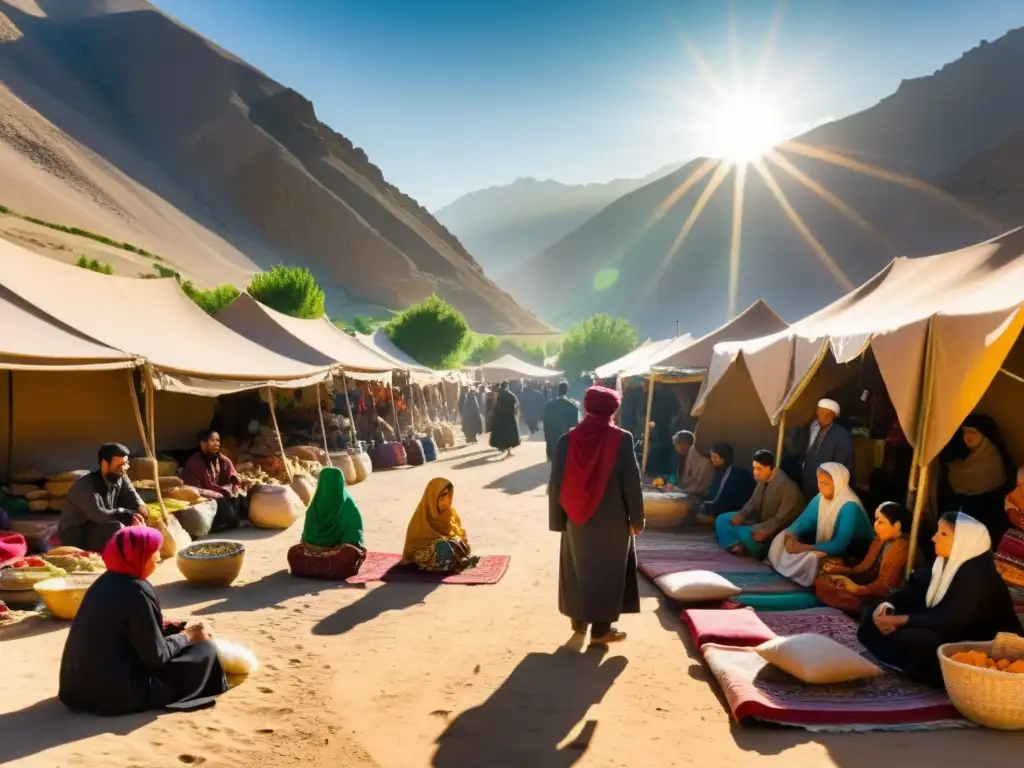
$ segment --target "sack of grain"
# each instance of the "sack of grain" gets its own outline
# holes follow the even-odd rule
[[[306,506],[309,506],[316,489],[316,484],[309,475],[302,474],[294,475],[291,487]]]
[[[249,498],[249,523],[257,527],[275,529],[284,529],[289,527],[303,514],[305,507],[298,495],[290,487],[264,484],[253,486]]]
[[[68,495],[69,491],[77,480],[51,480],[46,483],[45,490],[50,494],[51,498],[62,498]]]
[[[162,560],[174,557],[178,551],[191,543],[191,538],[174,515],[168,515],[166,519],[152,520],[149,524],[160,532],[163,537],[160,552]]]
[[[39,491],[40,489],[39,485],[31,484],[13,483],[10,487],[11,495],[15,496],[28,498],[29,494]]]
[[[190,504],[196,504],[202,502],[205,498],[199,489],[189,486],[182,485],[167,489],[163,494],[166,498],[178,500],[186,502]],[[161,482],[161,490],[164,491],[163,485]]]
[[[49,510],[57,512],[62,512],[67,498],[56,498],[54,499],[48,499]]]
[[[45,500],[29,501],[28,505],[29,510],[36,512],[46,511],[50,509],[51,501],[43,499]]]
[[[346,453],[340,452],[331,454],[331,461],[334,466],[342,471],[346,484],[354,484],[358,482],[356,467],[353,457]]]
[[[192,538],[199,538],[209,534],[217,512],[217,502],[213,500],[206,500],[196,504],[191,505],[173,515]]]
[[[132,481],[148,479],[152,480],[158,477],[177,476],[178,466],[177,461],[165,456],[156,460],[145,456],[131,458],[128,471],[128,476]]]
[[[450,448],[455,446],[455,438],[452,430],[448,425],[444,424],[440,426],[444,440],[444,444],[443,447]]]
[[[322,451],[317,451],[313,446],[290,446],[285,449],[285,455],[308,461],[319,461]]]
[[[43,489],[38,489],[25,494],[25,498],[29,501],[50,500],[50,493]]]
[[[184,484],[180,477],[173,476],[161,476],[158,480],[161,492],[168,491],[172,489],[181,487]]]
[[[23,469],[12,472],[11,483],[41,485],[46,478],[45,473],[39,470],[33,469]]]

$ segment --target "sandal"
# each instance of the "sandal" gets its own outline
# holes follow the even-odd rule
[[[602,636],[597,638],[592,638],[590,644],[591,647],[604,645],[624,641],[627,637],[627,633],[613,627],[609,632]]]
[[[589,628],[588,623],[582,621],[572,620],[571,625],[573,632],[579,634],[586,634]]]

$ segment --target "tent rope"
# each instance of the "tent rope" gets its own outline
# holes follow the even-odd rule
[[[272,388],[268,385],[266,388],[272,422],[273,427],[276,435],[280,454],[289,484],[293,482],[293,476],[284,449],[282,436],[278,426],[278,422],[276,417],[275,396]]]

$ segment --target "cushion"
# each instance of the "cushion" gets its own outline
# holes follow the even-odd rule
[[[718,574],[710,571],[697,570],[665,574],[656,578],[654,582],[657,587],[668,596],[683,602],[695,602],[727,599],[740,593],[741,589],[731,582]]]
[[[690,608],[682,611],[681,618],[689,629],[691,636],[698,647],[711,643],[735,647],[752,647],[760,645],[776,637],[776,633],[768,627],[754,611],[749,609],[734,610]]]
[[[797,591],[780,593],[743,593],[735,599],[740,605],[752,608],[758,611],[788,611],[819,607],[822,603],[813,592],[801,590],[796,587]]]
[[[882,674],[881,669],[864,657],[833,640],[821,635],[810,633],[784,637],[777,637],[758,646],[755,650],[765,661],[806,683],[821,684],[841,683],[875,677]]]

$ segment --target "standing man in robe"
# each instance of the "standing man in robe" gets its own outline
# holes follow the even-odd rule
[[[640,474],[633,448],[632,436],[611,423],[619,404],[619,392],[603,387],[590,387],[584,398],[585,417],[581,423],[559,438],[548,488],[550,529],[561,533],[559,576],[559,611],[571,620],[573,632],[582,634],[591,629],[591,646],[623,641],[627,635],[613,626],[622,613],[638,613],[640,609],[634,537],[643,530],[645,522]]]
[[[563,381],[558,384],[558,396],[546,404],[543,417],[543,424],[548,462],[554,460],[556,444],[559,438],[579,423],[579,408],[576,402],[568,398],[568,383]]]
[[[840,414],[840,405],[834,400],[826,398],[818,402],[814,421],[807,427],[794,430],[791,446],[793,454],[798,458],[800,469],[800,485],[805,498],[811,499],[818,494],[817,476],[818,470],[823,463],[832,462],[841,464],[853,473],[853,445],[851,433],[835,421]]]

